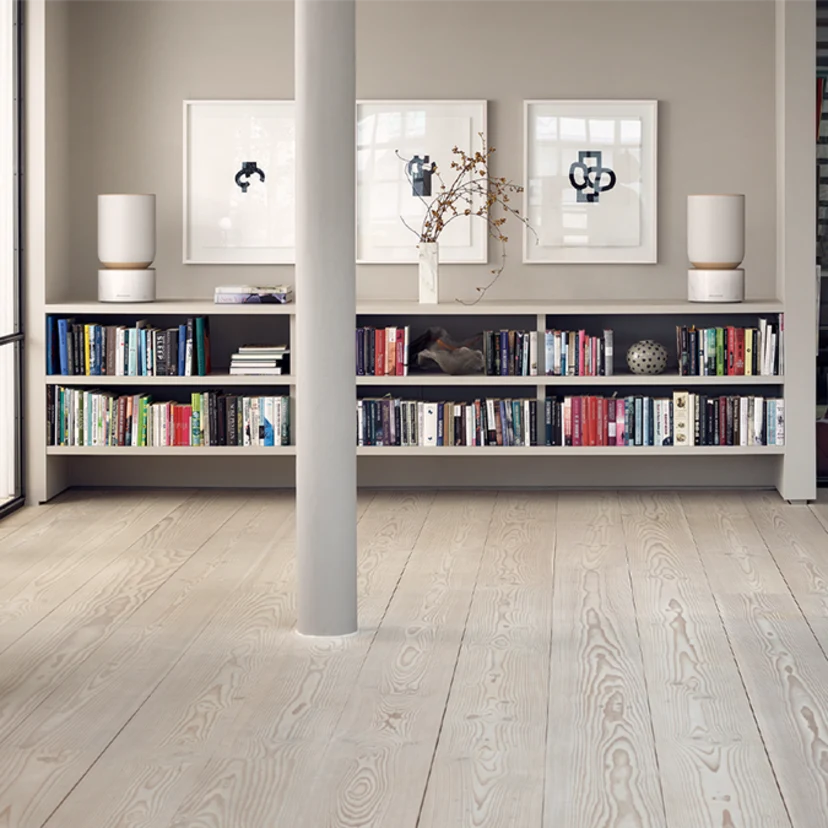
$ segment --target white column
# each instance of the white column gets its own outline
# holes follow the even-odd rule
[[[354,344],[355,312],[355,0],[296,0],[295,45],[296,153],[297,219],[296,223],[297,377],[297,510],[298,629],[301,634],[331,636],[357,631],[355,387]]]
[[[815,25],[816,13],[814,0],[776,0],[777,268],[778,292],[785,308],[785,453],[781,460],[778,488],[783,497],[791,501],[805,501],[816,498],[815,386],[816,328],[815,232],[816,200],[814,180],[816,165],[814,79],[816,39]]]

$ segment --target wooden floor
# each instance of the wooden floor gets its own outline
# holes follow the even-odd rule
[[[772,493],[364,493],[359,500],[361,632],[343,640],[303,639],[295,634],[293,497],[283,493],[173,492],[71,493],[52,505],[24,510],[0,522],[0,828],[356,828],[649,828],[823,828],[828,819],[828,498],[811,507],[790,507]]]

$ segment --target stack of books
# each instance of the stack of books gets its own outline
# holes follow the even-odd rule
[[[280,375],[289,373],[289,351],[286,345],[246,345],[239,348],[238,352],[231,356],[230,375]]]
[[[573,331],[547,330],[545,334],[545,367],[547,375],[564,376],[613,376],[613,367],[614,335],[612,330],[605,329],[600,337],[588,335],[585,330]]]
[[[74,319],[49,316],[47,320],[47,373],[51,375],[81,376],[205,376],[211,372],[209,317],[190,318],[184,323],[164,330],[151,326],[147,320],[139,320],[133,326],[80,323]]]
[[[535,376],[538,372],[538,344],[537,331],[522,331],[510,330],[490,331],[483,331],[483,349],[486,372],[488,376]]]
[[[214,289],[214,304],[285,304],[293,302],[293,292],[291,286],[263,286],[238,285],[234,286],[222,286]]]
[[[780,313],[776,320],[759,319],[757,327],[740,328],[733,326],[698,329],[694,326],[677,326],[676,333],[679,371],[680,375],[699,376],[730,376],[779,375],[783,373],[784,357],[784,315]]]

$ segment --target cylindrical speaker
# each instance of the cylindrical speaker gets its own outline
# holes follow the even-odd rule
[[[98,259],[104,267],[112,269],[140,269],[149,267],[155,258],[156,242],[155,209],[156,195],[142,194],[106,194],[98,196]]]
[[[745,195],[689,195],[688,200],[687,217],[688,257],[694,267],[711,270],[719,269],[732,270],[738,268],[745,256]]]

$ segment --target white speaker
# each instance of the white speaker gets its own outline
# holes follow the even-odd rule
[[[705,269],[696,268],[688,270],[688,299],[692,302],[706,302],[735,303],[744,301],[744,270],[740,268],[736,269]]]
[[[142,269],[104,269],[98,270],[98,302],[151,302],[155,300],[155,294],[156,272],[154,268]]]

